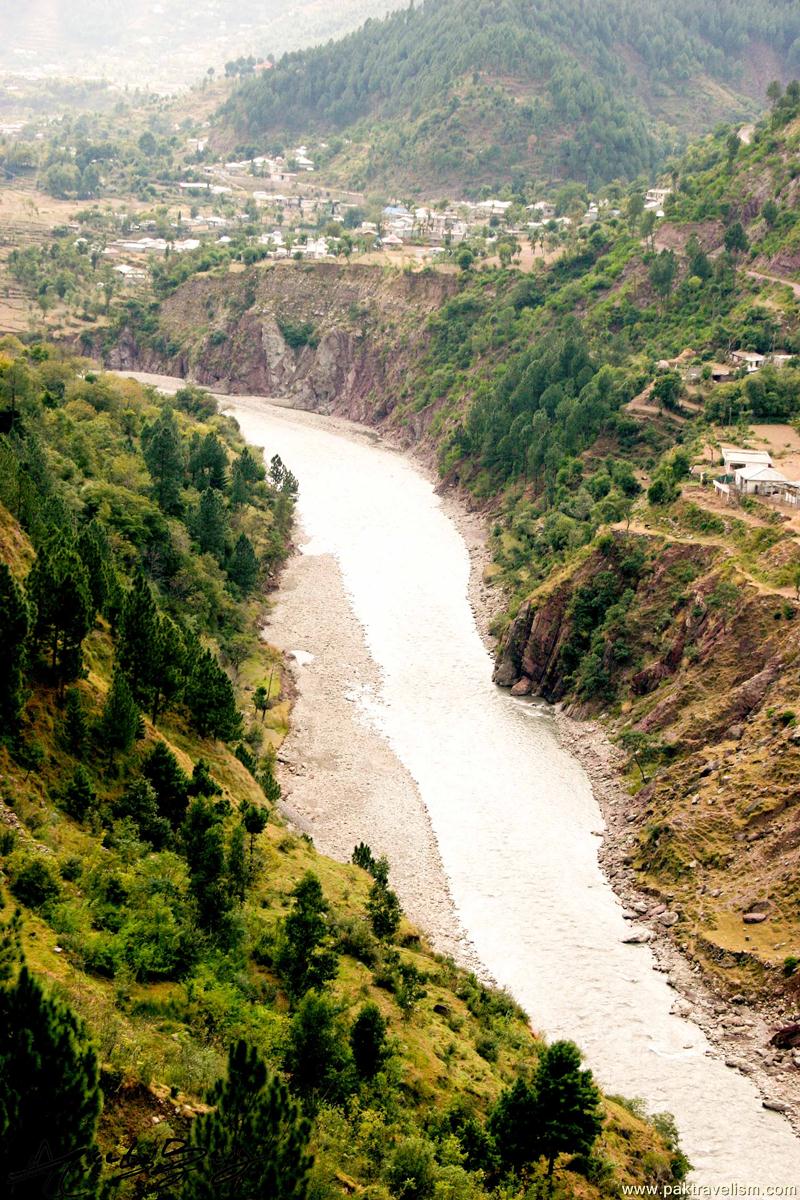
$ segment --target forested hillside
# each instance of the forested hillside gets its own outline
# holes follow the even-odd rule
[[[601,1097],[570,1042],[544,1047],[514,1003],[434,953],[403,916],[386,863],[360,844],[348,866],[325,859],[281,822],[273,761],[289,715],[282,663],[259,636],[266,591],[288,547],[297,481],[276,456],[267,470],[206,393],[187,387],[172,402],[40,344],[0,343],[0,624],[0,770],[0,1174],[15,1195],[44,1196],[64,1187],[85,1196],[220,1197],[244,1194],[330,1200],[356,1192],[373,1198],[518,1196],[552,1168],[566,1195],[615,1197],[623,1183],[665,1183],[685,1173],[669,1118],[647,1126],[634,1105]]]
[[[717,119],[733,119],[757,112],[768,80],[787,76],[800,60],[800,13],[778,0],[752,7],[741,0],[695,4],[682,0],[603,0],[588,6],[573,0],[430,0],[368,24],[343,40],[282,58],[274,71],[243,85],[222,111],[240,143],[257,144],[285,136],[327,139],[328,170],[364,188],[442,187],[469,193],[509,176],[538,182],[567,177],[597,185],[610,179],[651,173],[678,140],[710,128]]]

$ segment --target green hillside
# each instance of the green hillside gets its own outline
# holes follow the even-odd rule
[[[327,140],[329,145],[314,152],[328,172],[365,188],[453,188],[472,195],[481,186],[519,177],[537,182],[567,177],[596,185],[614,178],[650,174],[676,141],[710,128],[716,120],[741,118],[758,110],[768,80],[787,76],[800,54],[800,16],[795,8],[777,0],[755,7],[740,0],[695,4],[682,0],[605,0],[586,6],[571,0],[432,0],[368,24],[340,41],[282,57],[275,70],[243,85],[222,111],[240,143],[260,145],[284,138]]]
[[[288,547],[296,481],[277,457],[266,470],[206,394],[187,387],[172,402],[42,345],[0,342],[0,505],[2,660],[0,675],[0,1176],[30,1171],[11,1193],[39,1197],[67,1186],[84,1196],[175,1197],[262,1195],[294,1200],[329,1200],[356,1193],[376,1199],[517,1196],[553,1162],[562,1195],[616,1197],[622,1184],[668,1182],[686,1170],[668,1118],[648,1126],[633,1105],[599,1097],[569,1043],[545,1049],[514,1002],[435,954],[402,915],[384,862],[361,846],[354,866],[326,860],[282,824],[272,761],[289,717],[281,663],[259,636],[266,592]],[[573,1098],[568,1134],[551,1091],[554,1085]],[[547,1113],[549,1138],[531,1139]]]

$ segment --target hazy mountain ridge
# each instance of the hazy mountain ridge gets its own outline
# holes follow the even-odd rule
[[[384,14],[391,6],[391,0],[342,0],[333,7],[320,0],[301,0],[289,10],[275,0],[208,0],[190,7],[177,0],[150,0],[142,5],[129,5],[120,0],[33,0],[3,15],[3,37],[0,41],[0,70],[105,76],[124,83],[139,83],[157,79],[164,88],[189,83],[208,68],[243,55],[278,55],[346,32],[367,18]]]
[[[247,82],[227,104],[223,114],[241,138],[257,138],[265,133],[325,136],[346,132],[353,145],[335,145],[341,176],[362,187],[421,183],[468,186],[513,174],[580,177],[591,184],[653,170],[667,148],[686,134],[708,130],[718,119],[742,117],[761,108],[765,71],[784,77],[800,54],[800,13],[777,0],[771,0],[756,11],[739,0],[721,5],[619,0],[587,5],[577,0],[504,0],[499,5],[480,0],[429,0],[423,7],[396,12],[383,21],[372,21],[343,40],[286,56],[268,76]]]

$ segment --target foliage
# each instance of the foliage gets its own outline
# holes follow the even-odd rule
[[[41,985],[23,965],[16,979],[0,987],[0,1176],[7,1181],[11,1175],[32,1171],[32,1175],[11,1189],[11,1194],[34,1198],[50,1196],[57,1177],[59,1187],[78,1190],[89,1198],[98,1194],[100,1159],[94,1143],[101,1102],[97,1061],[84,1027],[65,1004],[47,995]],[[49,1169],[46,1163],[59,1164]]]
[[[291,998],[298,1001],[311,988],[321,988],[336,975],[338,967],[336,956],[330,948],[331,935],[327,919],[328,909],[319,880],[312,872],[308,872],[293,890],[294,907],[283,923],[282,935],[276,958],[276,965]]]
[[[313,1161],[308,1149],[310,1127],[279,1078],[270,1071],[255,1049],[239,1040],[229,1051],[227,1077],[215,1085],[209,1098],[213,1109],[193,1120],[191,1132],[194,1166],[179,1189],[179,1200],[236,1200],[243,1195],[280,1197],[284,1200],[305,1200],[308,1195],[308,1176]]]

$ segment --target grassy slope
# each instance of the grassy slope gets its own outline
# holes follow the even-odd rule
[[[187,770],[202,756],[233,806],[264,802],[257,784],[225,744],[197,737],[180,712],[169,714],[110,769],[92,745],[84,757],[98,791],[97,815],[80,824],[66,815],[56,799],[77,763],[63,743],[62,719],[54,688],[33,680],[25,718],[25,740],[40,745],[41,765],[29,771],[3,747],[0,820],[9,832],[3,842],[5,874],[13,877],[21,858],[44,856],[59,875],[59,898],[40,910],[24,909],[24,946],[31,967],[51,982],[87,1020],[104,1067],[105,1110],[101,1134],[105,1149],[125,1147],[137,1135],[160,1138],[171,1129],[180,1134],[209,1083],[220,1073],[228,1041],[244,1034],[278,1066],[289,1025],[288,1002],[267,958],[249,953],[257,942],[267,945],[289,906],[292,888],[309,868],[319,876],[339,933],[339,974],[332,987],[347,1022],[366,998],[373,998],[387,1016],[396,1049],[386,1094],[367,1095],[346,1116],[325,1107],[315,1126],[318,1195],[334,1197],[379,1178],[386,1152],[460,1096],[483,1112],[505,1082],[534,1061],[540,1044],[515,1006],[435,955],[418,932],[403,924],[397,941],[401,961],[417,966],[425,978],[426,994],[409,1016],[404,1016],[393,993],[378,984],[376,971],[361,960],[376,952],[366,931],[365,905],[369,879],[362,870],[325,859],[273,818],[258,844],[259,875],[239,916],[246,930],[244,948],[227,954],[207,944],[188,973],[147,981],[106,956],[117,918],[125,914],[130,896],[152,876],[181,880],[181,860],[165,851],[157,854],[133,837],[103,838],[109,804],[133,775],[156,737],[164,739]],[[660,1137],[622,1104],[608,1100],[606,1128],[598,1148],[610,1169],[596,1184],[571,1171],[563,1175],[568,1194],[589,1197],[612,1193],[623,1182],[670,1178],[671,1156]],[[78,685],[90,717],[97,717],[110,684],[113,646],[108,627],[101,620],[85,642],[85,675]],[[3,556],[19,579],[24,579],[34,556],[30,541],[6,508],[0,508]],[[239,672],[242,689],[255,674],[264,679],[272,654],[256,634],[261,599],[244,606],[250,656]],[[103,420],[74,401],[46,418],[63,437],[66,417],[99,428]],[[136,385],[111,383],[132,407],[152,411],[152,401]],[[109,444],[107,427],[103,435],[107,450],[95,474],[113,473],[124,458],[121,445]],[[279,707],[268,713],[273,742],[285,728],[287,712]],[[118,898],[107,904],[105,888],[113,878]],[[194,421],[184,416],[182,422],[187,435]],[[354,942],[368,947],[356,957]]]

